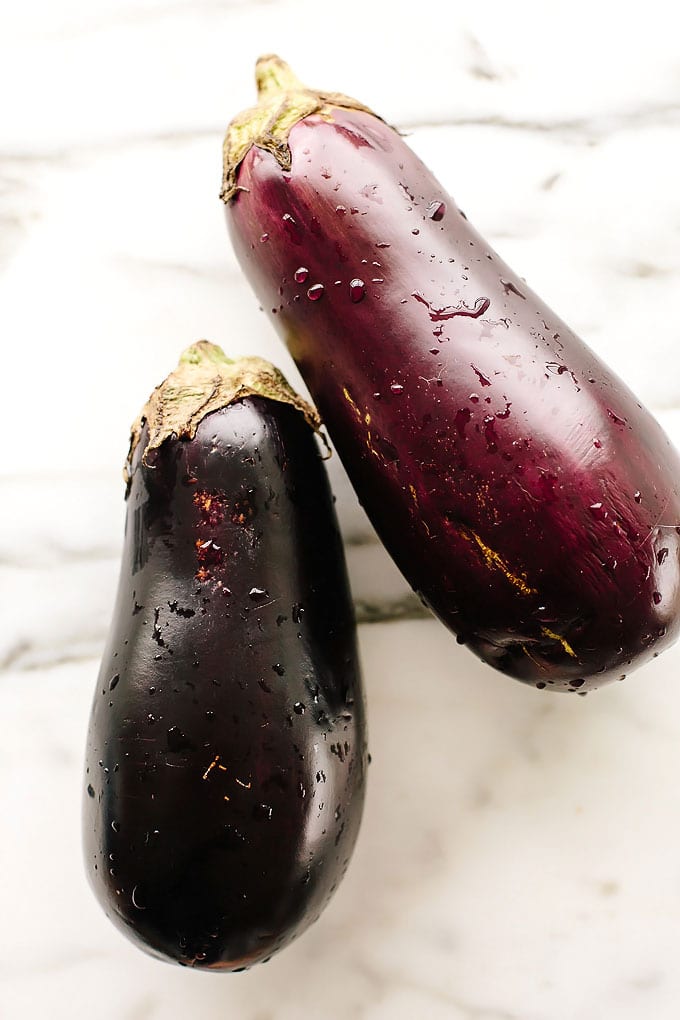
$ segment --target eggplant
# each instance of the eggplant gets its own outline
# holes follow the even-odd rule
[[[658,424],[627,387],[498,256],[396,131],[351,98],[304,89],[284,62],[272,55],[257,62],[259,105],[232,120],[225,139],[223,193],[230,236],[242,268],[295,359],[364,508],[395,563],[432,612],[486,663],[537,688],[583,692],[625,675],[674,641],[679,628],[680,459]]]
[[[133,429],[129,460],[125,543],[114,615],[95,691],[87,743],[83,826],[86,869],[97,898],[114,924],[151,955],[183,965],[225,971],[239,970],[270,957],[314,921],[345,874],[362,815],[367,758],[364,706],[352,603],[332,497],[314,435],[318,420],[312,408],[296,396],[273,366],[254,357],[230,363],[218,348],[202,340],[185,351],[179,366],[154,393]]]

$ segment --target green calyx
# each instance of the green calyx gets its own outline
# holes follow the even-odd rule
[[[322,92],[306,88],[282,59],[275,55],[259,57],[256,66],[256,79],[258,94],[258,104],[236,116],[227,129],[223,149],[223,175],[221,197],[226,204],[238,192],[237,175],[240,164],[252,146],[257,146],[272,153],[284,171],[291,169],[291,154],[287,139],[293,126],[309,115],[316,114],[331,120],[333,109],[342,108],[372,113],[369,109],[353,99],[338,93]]]
[[[133,458],[141,441],[144,425],[147,429],[140,463],[146,465],[149,453],[160,446],[167,438],[192,439],[201,421],[209,414],[248,396],[259,396],[292,405],[303,415],[310,426],[318,432],[320,428],[320,419],[315,409],[292,389],[281,372],[269,362],[258,357],[249,357],[233,360],[226,357],[220,347],[205,340],[199,340],[184,351],[175,370],[154,390],[131,428],[130,445],[124,471],[126,483],[131,479]]]

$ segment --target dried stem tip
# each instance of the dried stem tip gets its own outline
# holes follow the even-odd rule
[[[346,108],[372,113],[369,109],[350,97],[338,93],[324,92],[306,88],[295,75],[287,63],[275,55],[259,57],[256,66],[256,79],[258,94],[258,104],[236,116],[227,129],[223,149],[223,176],[221,198],[226,204],[238,192],[237,179],[238,168],[250,149],[254,145],[272,153],[283,169],[291,169],[291,156],[288,139],[291,130],[299,121],[312,114],[317,114],[331,121],[333,109]]]
[[[316,410],[292,389],[281,372],[266,360],[256,357],[233,360],[227,358],[219,347],[205,340],[201,340],[188,347],[181,356],[177,367],[153,392],[132,426],[129,451],[124,471],[126,482],[131,478],[133,457],[141,440],[144,424],[147,428],[141,463],[146,464],[148,454],[172,436],[181,439],[192,439],[200,422],[209,414],[245,397],[260,396],[292,405],[300,412],[315,431],[320,429],[320,420]]]

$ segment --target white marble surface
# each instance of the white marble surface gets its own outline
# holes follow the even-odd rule
[[[603,2],[358,3],[326,4],[304,0],[62,0],[29,0],[0,12],[0,278],[4,440],[0,472],[0,806],[0,1017],[120,1020],[341,1020],[444,1020],[677,1020],[680,998],[677,949],[680,933],[680,647],[670,651],[628,681],[584,698],[554,697],[527,689],[482,667],[435,622],[421,618],[361,625],[360,633],[369,705],[373,762],[364,824],[351,871],[315,928],[266,966],[234,977],[190,974],[143,957],[109,925],[84,884],[79,831],[82,755],[90,698],[111,607],[122,533],[121,465],[130,421],[147,395],[190,341],[204,335],[232,352],[268,355],[299,385],[299,377],[236,270],[217,199],[222,129],[231,115],[253,99],[252,67],[257,54],[276,49],[311,83],[355,94],[401,127],[488,239],[636,390],[680,443],[680,328],[674,303],[680,282],[680,19],[673,5],[654,0],[632,14]],[[336,460],[331,462],[357,601],[364,618],[410,612],[414,603],[365,522]]]

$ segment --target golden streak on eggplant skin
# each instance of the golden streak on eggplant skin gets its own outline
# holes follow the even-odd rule
[[[279,397],[257,393],[277,378],[270,365],[244,395],[241,366],[204,358],[217,350],[197,349],[208,377],[203,399],[236,375],[241,379],[224,405],[193,416],[201,387],[186,383],[184,414],[147,404],[131,455],[124,550],[115,609],[95,691],[87,741],[83,826],[86,870],[95,895],[113,922],[140,947],[160,959],[200,969],[234,971],[269,958],[314,922],[340,882],[351,856],[361,820],[367,762],[365,717],[352,604],[331,493],[305,406],[296,406],[286,385]],[[174,404],[179,382],[175,374],[163,393]]]
[[[224,194],[229,232],[243,270],[295,359],[365,509],[392,557],[426,604],[472,650],[497,669],[541,688],[582,692],[627,675],[676,639],[680,625],[680,459],[657,423],[628,388],[498,256],[397,132],[359,104],[333,102],[320,92],[313,110],[305,113],[297,100],[301,87],[282,62],[268,56],[263,66],[273,67],[263,102],[277,106],[277,145],[259,133],[251,111],[239,117],[239,159],[227,136],[225,172],[235,187]]]

